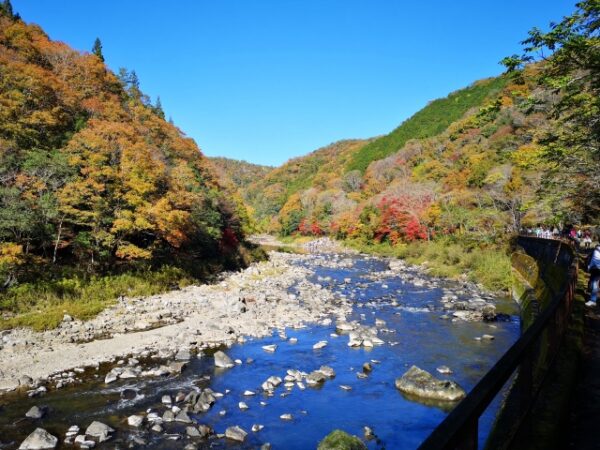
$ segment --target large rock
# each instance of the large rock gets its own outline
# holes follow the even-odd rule
[[[52,435],[45,430],[41,428],[36,428],[21,444],[18,450],[36,450],[53,449],[57,446],[58,442],[58,438]]]
[[[447,380],[441,380],[434,377],[428,372],[413,365],[404,375],[395,381],[395,386],[402,392],[417,397],[436,400],[447,401],[456,401],[460,400],[466,396],[465,391],[455,382]]]
[[[215,366],[221,368],[229,368],[234,367],[235,364],[233,360],[227,356],[224,352],[220,351],[217,351],[214,355]]]
[[[111,435],[115,430],[105,424],[98,421],[93,421],[90,425],[86,430],[85,434],[95,438],[100,442],[103,442],[110,439]]]
[[[226,439],[227,438],[235,441],[242,442],[244,441],[248,433],[238,426],[231,426],[233,427],[228,427],[225,432]]]
[[[340,430],[335,430],[325,437],[318,445],[318,450],[367,450],[367,446],[358,438]]]

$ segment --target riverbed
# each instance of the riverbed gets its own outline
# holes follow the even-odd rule
[[[182,448],[190,444],[200,448],[257,448],[268,442],[275,449],[311,449],[332,430],[338,428],[363,438],[365,425],[374,431],[374,436],[364,440],[370,449],[415,449],[446,415],[453,405],[418,401],[404,397],[394,386],[394,380],[415,365],[441,378],[455,381],[468,392],[519,336],[520,325],[516,306],[507,298],[493,296],[468,283],[451,282],[429,277],[418,268],[404,266],[392,271],[387,260],[363,255],[317,254],[288,256],[286,260],[301,269],[309,281],[331,294],[324,301],[335,298],[350,306],[345,317],[335,314],[319,318],[317,322],[272,330],[272,335],[264,337],[250,337],[222,350],[238,364],[228,369],[214,368],[213,349],[191,356],[181,374],[123,379],[106,385],[105,374],[113,365],[103,364],[98,370],[88,369],[81,377],[83,382],[31,398],[21,394],[8,394],[0,398],[0,442],[3,448],[15,448],[35,428],[42,427],[59,438],[61,448],[73,448],[62,443],[69,426],[78,425],[82,431],[95,419],[116,429],[108,443],[98,445],[107,448]],[[220,395],[208,412],[189,415],[193,422],[210,426],[216,434],[207,439],[186,436],[186,423],[163,423],[163,432],[151,431],[147,421],[139,428],[127,425],[129,415],[146,416],[153,411],[162,417],[166,409],[173,406],[161,403],[164,395],[175,396],[208,387]],[[289,369],[308,373],[327,365],[335,371],[336,376],[313,388],[302,382],[275,387],[271,395],[262,391],[261,384],[270,376],[285,377]],[[350,323],[376,331],[383,345],[348,347],[349,336],[335,327],[342,323]],[[464,314],[464,304],[455,310],[452,306],[474,300],[495,305],[500,314],[493,320],[484,321]],[[480,420],[480,442],[485,441],[501,399],[496,400]],[[218,436],[235,424],[249,433],[242,444]],[[24,419],[24,415],[34,405],[47,406],[47,414],[41,420]],[[287,288],[291,299],[302,295],[296,278]],[[138,358],[137,364],[144,367],[155,366],[159,360]],[[442,366],[450,367],[452,374],[441,375],[436,369]],[[276,345],[275,352],[265,351],[263,346]],[[251,431],[253,425],[264,426],[260,431]],[[120,365],[127,366],[129,361],[123,357]],[[248,409],[240,410],[240,402],[244,402]],[[367,362],[372,370],[362,369]]]

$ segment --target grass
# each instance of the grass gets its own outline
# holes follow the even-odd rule
[[[29,327],[37,331],[41,331],[56,328],[63,319],[65,313],[82,320],[90,319],[115,302],[121,295],[133,297],[154,295],[172,289],[175,285],[181,287],[192,283],[194,279],[181,269],[170,267],[164,267],[158,270],[134,272],[116,275],[96,276],[86,278],[78,276],[51,281],[43,281],[20,284],[0,295],[0,311],[5,316],[0,322],[0,329],[7,329],[19,327]]]
[[[349,242],[350,246],[362,252],[405,259],[409,264],[424,264],[428,269],[431,275],[454,279],[458,279],[464,276],[471,281],[482,284],[485,288],[494,291],[509,291],[511,284],[511,261],[506,248],[490,246],[484,248],[467,246],[444,238],[431,241],[421,241],[394,246],[384,243],[363,244],[359,242]]]

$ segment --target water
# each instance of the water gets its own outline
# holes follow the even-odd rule
[[[376,318],[386,320],[386,328],[394,332],[378,334],[387,344],[370,349],[347,347],[348,336],[333,337],[335,322],[330,326],[312,326],[298,330],[286,330],[287,336],[298,338],[296,345],[281,339],[276,332],[269,338],[249,341],[226,350],[232,359],[241,359],[244,363],[229,370],[215,369],[211,357],[195,358],[180,376],[158,379],[124,380],[105,386],[101,376],[77,387],[71,387],[34,399],[9,396],[0,399],[0,442],[9,443],[5,448],[17,448],[22,439],[39,425],[61,438],[70,425],[77,424],[84,430],[92,420],[100,420],[118,429],[106,447],[183,448],[188,442],[196,442],[200,448],[256,448],[269,441],[275,449],[314,449],[322,438],[336,427],[362,437],[364,426],[371,426],[378,438],[367,442],[370,449],[415,449],[447,414],[447,405],[426,405],[406,398],[394,387],[394,380],[414,364],[440,377],[435,368],[448,365],[455,373],[449,376],[468,392],[518,337],[520,327],[516,309],[506,298],[497,300],[505,310],[511,312],[510,320],[491,324],[443,320],[440,301],[443,287],[457,289],[457,283],[438,282],[439,287],[422,287],[403,282],[399,277],[374,280],[373,275],[386,269],[383,261],[355,256],[348,268],[331,267],[327,256],[301,262],[316,271],[312,281],[318,280],[336,292],[355,297],[353,319],[372,326]],[[207,413],[192,416],[196,421],[212,426],[217,433],[223,433],[228,426],[239,425],[249,433],[245,443],[240,445],[221,439],[194,441],[185,437],[185,424],[164,423],[167,434],[182,433],[183,439],[175,441],[149,431],[133,431],[126,424],[127,416],[153,408],[160,414],[166,409],[159,403],[162,395],[190,391],[194,386],[209,387],[218,392],[230,391]],[[283,385],[277,388],[272,398],[261,393],[260,384],[272,375],[284,377],[287,369],[296,369],[307,372],[317,369],[326,364],[335,369],[336,377],[319,388],[293,389],[286,396]],[[498,398],[480,420],[480,442],[487,437],[499,404]],[[37,421],[20,420],[32,405],[46,405],[49,409],[48,417]],[[364,362],[378,361],[366,380],[356,377]],[[267,344],[278,344],[276,353],[267,353],[261,347]],[[494,341],[475,341],[482,333],[495,335]],[[329,343],[322,350],[313,350],[312,346],[322,339]],[[250,431],[252,424],[263,424],[265,429],[256,433]],[[286,413],[292,414],[293,421],[282,421],[279,416]],[[145,446],[132,442],[134,436],[145,439]],[[238,401],[247,402],[249,410],[240,411]],[[251,398],[241,395],[248,389],[258,393]],[[353,390],[343,391],[339,385],[349,385]],[[121,393],[130,388],[124,400]],[[344,278],[351,278],[351,283],[343,283]]]

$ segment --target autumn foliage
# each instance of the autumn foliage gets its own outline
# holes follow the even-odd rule
[[[13,283],[18,271],[35,263],[76,266],[94,272],[105,270],[117,263],[128,264],[137,261],[157,262],[181,257],[210,258],[227,249],[231,251],[243,237],[240,205],[224,192],[209,163],[192,140],[163,118],[162,109],[154,107],[141,91],[135,73],[123,70],[117,75],[109,70],[98,55],[76,52],[63,43],[51,41],[37,25],[27,25],[18,18],[0,15],[0,282]]]

